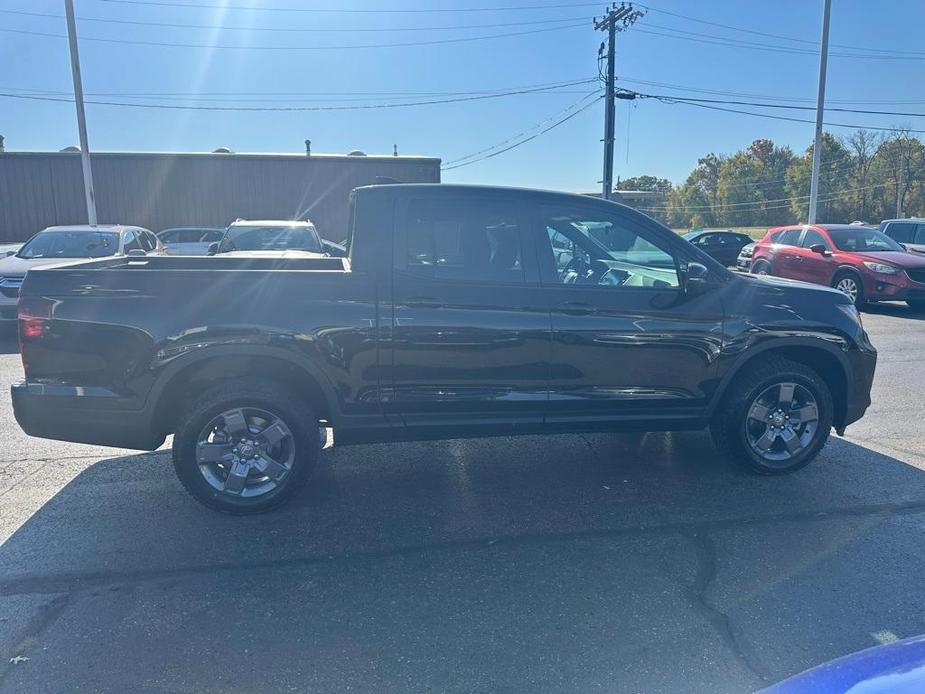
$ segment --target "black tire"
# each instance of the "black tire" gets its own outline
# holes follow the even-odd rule
[[[198,501],[211,509],[230,514],[246,514],[263,512],[278,506],[286,501],[307,482],[316,464],[319,448],[318,420],[309,405],[293,391],[275,382],[256,379],[241,379],[220,384],[206,391],[186,407],[174,436],[173,449],[173,460],[176,473],[186,490]],[[200,468],[197,453],[200,436],[208,425],[223,413],[236,408],[255,409],[274,415],[288,428],[291,438],[286,439],[286,447],[291,446],[291,466],[281,479],[273,482],[275,488],[254,497],[236,496],[216,488],[208,481]]]
[[[925,311],[925,299],[907,299],[906,302],[911,309],[915,311]]]
[[[763,275],[772,275],[772,267],[768,261],[761,259],[752,263],[750,270],[750,274]]]
[[[833,423],[833,401],[827,384],[814,370],[800,363],[778,357],[773,357],[753,366],[747,366],[730,386],[711,424],[711,434],[718,449],[727,457],[753,472],[770,475],[789,473],[803,468],[814,459],[827,441]],[[750,425],[749,412],[758,398],[776,384],[792,383],[806,389],[815,400],[818,418],[812,431],[805,429],[808,441],[804,448],[787,460],[781,461],[770,461],[758,454],[749,441],[747,429]]]
[[[856,288],[856,294],[854,300],[855,306],[860,309],[865,305],[866,301],[864,295],[863,282],[860,276],[856,272],[849,270],[843,270],[836,273],[832,281],[832,287],[841,290],[840,284],[846,280],[852,281]],[[845,294],[850,296],[850,293],[842,290]]]

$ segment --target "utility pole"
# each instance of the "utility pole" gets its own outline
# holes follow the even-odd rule
[[[602,196],[606,201],[611,198],[613,187],[613,169],[615,129],[615,37],[617,32],[626,29],[644,15],[644,11],[635,10],[631,3],[621,3],[618,7],[614,2],[601,20],[594,19],[594,29],[608,32],[606,59],[607,63],[605,79],[606,87],[605,104],[604,153]],[[602,42],[599,52],[599,59],[603,57],[604,45]]]
[[[73,4],[73,0],[65,0],[65,6],[70,52],[73,82],[79,133],[81,159],[86,200],[88,223],[95,226],[97,222],[95,199],[87,134],[78,50],[75,15]]]
[[[831,0],[824,0],[822,35],[821,40],[819,76],[817,99],[815,134],[809,207],[807,224],[815,224],[816,220],[819,175],[822,153],[823,116],[825,93]]]

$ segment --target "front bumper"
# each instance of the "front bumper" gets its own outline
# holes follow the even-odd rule
[[[736,262],[736,269],[743,272],[749,272],[751,267],[752,260],[751,257],[746,257],[738,256]]]
[[[125,409],[120,399],[101,391],[87,393],[87,389],[31,383],[22,381],[10,387],[15,418],[22,429],[31,436],[82,443],[143,450],[156,450],[163,442],[166,435],[152,431],[150,415],[146,411]]]
[[[875,273],[868,274],[864,278],[865,299],[869,301],[900,301],[910,299],[925,300],[925,283],[913,281],[905,272],[900,272],[890,275]]]
[[[849,367],[844,417],[840,423],[836,423],[836,428],[841,434],[845,427],[861,419],[871,403],[871,391],[877,363],[877,351],[868,344],[860,348],[851,350],[848,354]]]

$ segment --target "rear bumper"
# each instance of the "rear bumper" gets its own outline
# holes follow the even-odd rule
[[[50,386],[22,381],[10,387],[15,418],[22,429],[31,436],[89,444],[145,450],[155,450],[163,443],[165,436],[152,431],[150,416],[143,410],[128,410],[119,406],[119,399],[99,393],[86,394],[85,389]]]

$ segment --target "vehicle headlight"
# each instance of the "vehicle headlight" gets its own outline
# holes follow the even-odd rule
[[[870,262],[866,261],[862,264],[871,271],[882,274],[894,274],[900,270],[893,266],[875,262]]]

